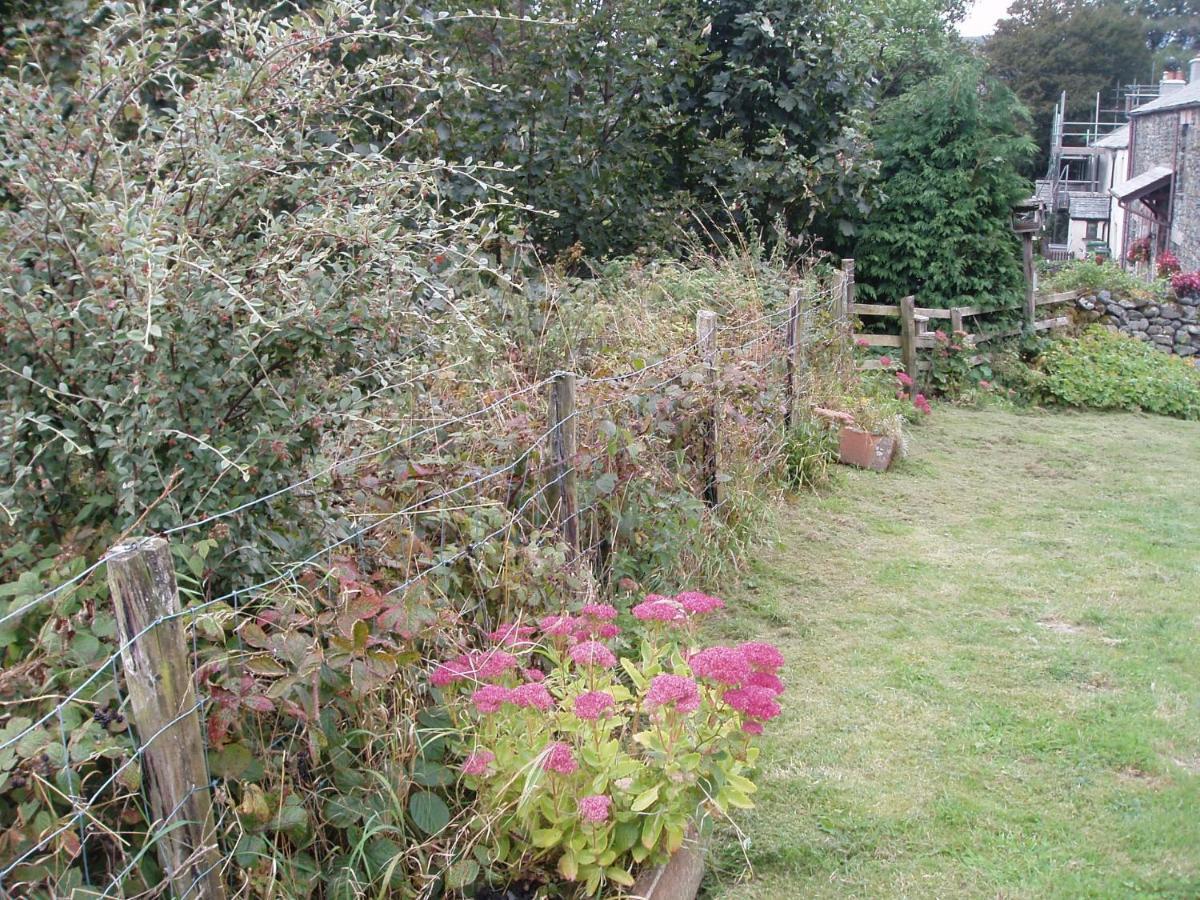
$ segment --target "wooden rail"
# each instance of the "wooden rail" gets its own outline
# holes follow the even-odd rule
[[[914,306],[912,297],[907,297],[897,304],[848,303],[847,308],[851,316],[864,316],[900,319],[901,334],[872,334],[856,333],[852,336],[859,343],[874,347],[899,349],[904,370],[916,381],[920,372],[929,370],[930,364],[926,361],[917,362],[916,351],[933,349],[939,344],[927,324],[932,320],[948,320],[953,331],[966,331],[964,320],[994,311],[978,306],[964,306],[949,308],[930,308]],[[1021,326],[993,332],[966,333],[964,342],[968,347],[987,342],[1023,334],[1027,327]],[[1080,291],[1066,291],[1033,298],[1033,308],[1073,301],[1080,296]],[[1031,327],[1034,332],[1063,327],[1071,320],[1066,316],[1055,316],[1034,321]],[[861,369],[868,370],[881,368],[879,359],[863,362]],[[977,355],[969,358],[973,366],[986,361],[985,357]]]

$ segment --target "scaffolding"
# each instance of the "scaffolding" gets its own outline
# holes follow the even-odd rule
[[[1072,194],[1094,194],[1104,192],[1103,173],[1099,159],[1108,149],[1095,147],[1096,142],[1111,134],[1129,122],[1131,111],[1157,97],[1161,85],[1134,83],[1119,86],[1109,94],[1110,104],[1105,106],[1103,91],[1096,94],[1090,117],[1082,120],[1068,119],[1067,92],[1063,91],[1055,107],[1051,129],[1050,151],[1046,177],[1037,181],[1036,197],[1045,204],[1048,239],[1044,244],[1046,255],[1052,258],[1065,257],[1066,247],[1058,232],[1064,230],[1067,219],[1064,213],[1069,209]]]

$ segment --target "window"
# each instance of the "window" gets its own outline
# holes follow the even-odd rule
[[[1091,220],[1086,223],[1086,240],[1092,241],[1098,239],[1098,221]]]

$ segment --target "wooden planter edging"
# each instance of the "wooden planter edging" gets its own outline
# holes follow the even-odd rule
[[[706,843],[693,835],[689,835],[682,846],[666,863],[643,872],[638,878],[627,896],[631,900],[695,900],[705,871]]]

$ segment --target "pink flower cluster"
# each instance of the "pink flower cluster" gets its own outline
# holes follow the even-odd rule
[[[925,415],[929,415],[931,412],[931,407],[927,399],[923,393],[918,393],[913,399],[913,405]]]
[[[594,640],[589,640],[574,645],[569,652],[570,659],[578,665],[595,665],[605,668],[613,668],[617,663],[617,657],[603,644]]]
[[[495,755],[491,751],[485,750],[479,750],[470,754],[464,762],[461,769],[464,774],[471,775],[485,775],[495,759]]]
[[[776,694],[770,688],[749,685],[742,687],[724,691],[723,700],[744,716],[743,731],[753,734],[762,734],[762,722],[768,721],[780,715],[781,709],[775,698]]]
[[[1191,296],[1200,295],[1200,272],[1181,273],[1173,274],[1170,281],[1172,289],[1177,297]]]
[[[724,602],[718,598],[698,592],[689,591],[680,593],[673,597],[651,594],[642,602],[632,608],[632,614],[641,621],[669,623],[687,622],[689,618],[704,615],[724,608]]]
[[[512,623],[502,625],[489,635],[492,640],[504,646],[514,647],[531,644],[536,631],[534,627]]]
[[[610,816],[611,797],[604,795],[591,795],[580,798],[578,805],[581,818],[586,822],[596,824],[606,822]]]
[[[690,677],[665,674],[656,676],[652,679],[646,698],[647,704],[652,707],[670,707],[681,713],[691,713],[700,707],[700,697],[697,683]]]
[[[607,710],[615,705],[615,701],[609,693],[602,691],[590,691],[576,697],[574,704],[574,712],[580,719],[591,720],[599,719]]]
[[[542,764],[543,770],[554,773],[568,775],[578,770],[579,766],[570,746],[564,742],[558,741],[549,745],[543,757]]]
[[[485,651],[471,651],[436,667],[430,678],[432,684],[441,688],[460,681],[475,681],[490,682],[498,680],[518,667],[518,660],[512,654],[498,648]]]
[[[631,611],[634,617],[642,621],[667,622],[680,622],[686,620],[687,614],[682,605],[677,600],[660,595],[649,594],[644,601],[632,607]]]
[[[746,642],[736,647],[714,646],[698,652],[689,659],[689,666],[698,678],[730,687],[752,687],[771,691],[773,696],[783,692],[784,686],[776,673],[785,665],[783,655],[774,645],[763,642]]]
[[[508,688],[500,685],[488,684],[476,689],[471,696],[472,703],[481,714],[492,714],[498,712],[504,704],[508,703],[520,708],[534,709],[546,711],[554,707],[554,700],[544,685],[538,682],[529,682],[514,688]]]

